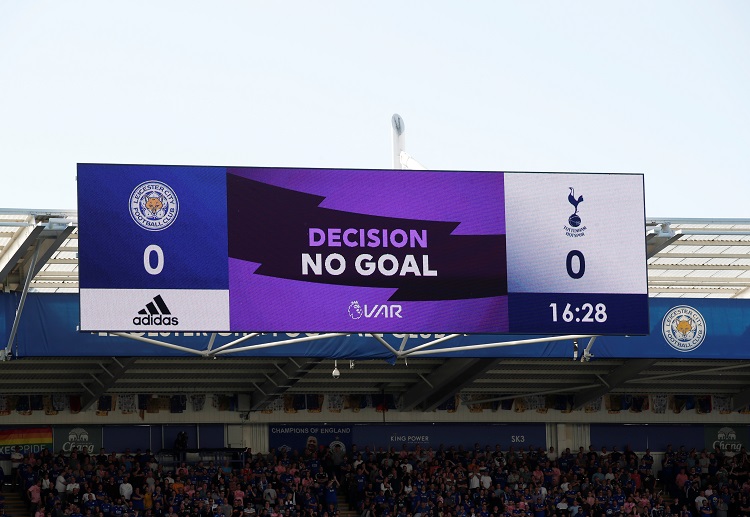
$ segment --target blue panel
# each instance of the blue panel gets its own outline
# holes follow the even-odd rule
[[[676,450],[678,446],[684,445],[689,451],[692,447],[700,450],[705,447],[704,427],[700,425],[654,425],[650,424],[636,425],[608,424],[592,424],[590,428],[591,438],[591,444],[597,452],[603,447],[607,447],[610,452],[615,445],[621,453],[628,444],[635,451],[644,451],[648,448],[654,451],[666,451],[667,445],[672,444]]]
[[[745,346],[750,336],[750,300],[690,299],[656,299],[649,299],[651,335],[647,336],[603,336],[596,339],[592,352],[596,358],[682,358],[709,359],[750,359],[750,347]],[[112,336],[77,332],[79,304],[77,294],[41,294],[31,293],[27,298],[17,337],[19,357],[56,356],[119,356],[127,349],[127,355],[152,356],[179,356],[185,353]],[[493,357],[572,358],[572,344],[569,340],[466,351],[462,349],[468,345],[498,343],[545,336],[491,335],[460,335],[436,345],[437,357]],[[395,359],[392,354],[369,337],[359,334],[281,347],[272,347],[256,351],[243,351],[242,356],[296,356],[362,359]],[[205,349],[209,334],[146,333],[146,337],[163,340],[197,350]],[[696,312],[683,317],[680,329],[668,327],[665,331],[671,340],[666,339],[661,330],[667,314],[673,314],[676,305],[690,305]],[[5,326],[9,330],[18,298],[12,294],[0,294],[0,308],[4,308]],[[304,336],[304,334],[264,334],[244,343],[244,345],[268,343]],[[407,342],[406,351],[444,336],[439,334],[412,334]],[[404,334],[386,334],[382,337],[397,350],[400,346]],[[218,347],[242,336],[242,334],[219,334],[214,345]],[[686,330],[684,344],[674,338],[677,330]]]
[[[225,441],[225,426],[222,424],[199,424],[198,427],[200,441],[199,446],[201,448],[223,448],[226,446]]]
[[[602,447],[606,447],[608,451],[612,451],[615,445],[621,453],[628,445],[635,451],[645,451],[648,446],[648,434],[649,426],[645,425],[643,426],[596,424],[590,425],[590,441],[596,451],[600,451]]]
[[[124,165],[78,164],[79,258],[81,288],[153,288],[228,289],[226,209],[226,169],[217,167],[138,166]],[[179,210],[171,225],[160,231],[148,231],[134,221],[129,211],[131,194],[138,185],[157,178],[166,184],[177,194]],[[153,243],[163,248],[165,259],[172,264],[157,275],[148,274],[144,266],[143,251]]]
[[[646,337],[616,338],[607,337],[596,340],[595,351],[597,355],[609,357],[620,357],[700,359],[750,359],[750,351],[743,345],[750,336],[750,300],[720,299],[686,299],[650,298],[650,335]],[[684,328],[676,326],[680,321]]]
[[[7,344],[12,327],[15,315],[15,311],[20,297],[13,294],[8,294],[6,295],[0,296],[0,339],[2,339],[2,343]]]
[[[661,451],[666,450],[667,446],[671,444],[675,450],[680,446],[684,446],[689,452],[693,447],[699,451],[706,447],[704,426],[698,425],[671,425],[673,426],[665,425],[661,426],[649,426],[648,434],[649,440],[648,447],[654,451]]]
[[[163,425],[163,432],[164,440],[161,448],[169,449],[173,449],[176,437],[181,432],[186,432],[188,437],[188,449],[198,449],[197,434],[197,425]]]
[[[405,444],[409,448],[419,445],[423,447],[456,446],[472,449],[476,443],[482,448],[488,445],[493,448],[498,443],[505,451],[511,445],[517,450],[522,447],[526,449],[542,447],[546,449],[546,428],[544,424],[440,424],[406,424],[400,425],[392,424],[359,424],[354,426],[353,442],[361,449],[366,446],[375,447],[395,447],[400,450]]]
[[[533,329],[537,332],[562,335],[577,334],[648,334],[649,329],[648,324],[649,316],[647,295],[634,294],[550,293],[510,293],[508,297],[510,327],[511,333],[517,329]]]
[[[103,426],[103,447],[109,452],[122,452],[129,448],[133,453],[138,449],[145,451],[148,449],[154,449],[151,443],[151,438],[152,426],[144,425],[125,425],[121,426]]]

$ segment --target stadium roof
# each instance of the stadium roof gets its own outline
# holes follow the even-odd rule
[[[653,297],[726,298],[750,298],[750,219],[736,220],[721,220],[673,218],[647,218],[645,225],[648,261],[648,279],[649,295]],[[31,292],[78,292],[78,236],[76,211],[66,210],[0,210],[0,283],[5,291],[22,291],[32,263],[35,274],[31,275],[29,287]]]
[[[389,393],[400,395],[406,409],[429,410],[453,394],[487,400],[525,395],[574,394],[578,405],[606,393],[699,393],[733,396],[736,408],[750,403],[750,366],[743,361],[637,360],[598,359],[588,363],[548,359],[453,359],[419,358],[393,365],[376,361],[358,362],[356,368],[344,371],[337,382],[331,383],[332,360],[303,358],[238,358],[216,361],[200,358],[38,358],[0,363],[0,391],[7,393],[80,393],[90,405],[103,393],[251,393],[253,408],[259,409],[281,394],[312,393]],[[644,227],[648,261],[648,288],[651,297],[726,298],[750,298],[750,220],[716,220],[648,217]],[[23,292],[25,284],[33,292],[78,292],[78,236],[76,211],[63,210],[0,210],[0,281],[5,292]]]
[[[646,222],[646,231],[648,251],[648,284],[650,296],[704,298],[746,298],[750,296],[750,220],[713,220],[699,219],[655,218]]]

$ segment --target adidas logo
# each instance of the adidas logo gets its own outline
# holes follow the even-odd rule
[[[171,312],[160,295],[156,295],[151,302],[147,303],[145,307],[138,312],[138,316],[133,318],[133,325],[178,325],[178,318],[171,316]]]

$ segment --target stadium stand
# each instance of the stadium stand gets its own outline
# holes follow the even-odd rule
[[[109,453],[89,454],[86,450],[54,454],[47,449],[38,454],[27,454],[18,468],[14,485],[18,490],[5,490],[4,514],[13,517],[237,517],[491,517],[603,516],[636,515],[655,517],[714,515],[718,517],[750,515],[750,456],[744,448],[736,455],[668,447],[659,466],[650,450],[639,455],[634,450],[566,450],[558,455],[554,450],[476,444],[471,450],[460,447],[371,449],[354,446],[347,456],[323,445],[306,449],[253,454],[242,451],[227,451],[227,459],[221,466],[213,461],[174,461],[174,451]]]

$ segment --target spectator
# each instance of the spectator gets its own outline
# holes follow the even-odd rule
[[[24,456],[19,447],[20,446],[14,446],[12,451],[10,455],[11,467],[11,483],[13,488],[19,487],[19,467],[23,462]]]
[[[120,484],[119,489],[119,493],[125,501],[130,501],[131,497],[133,493],[133,485],[129,481],[129,477],[126,473],[123,483]]]

